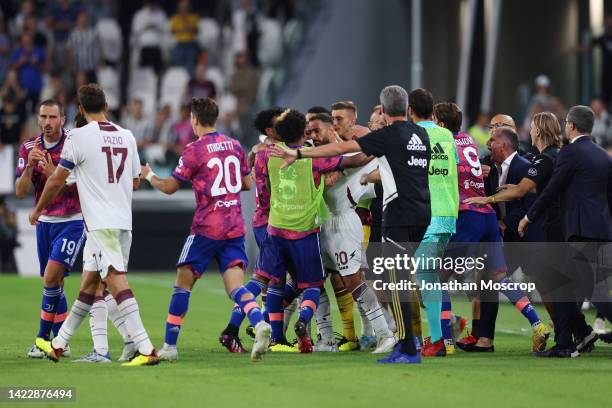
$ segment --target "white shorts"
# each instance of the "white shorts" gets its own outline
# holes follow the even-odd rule
[[[95,271],[99,272],[102,279],[106,278],[110,265],[118,272],[127,272],[128,263],[132,237],[131,231],[114,229],[87,231],[86,234],[87,238],[83,253],[83,271]]]
[[[364,234],[360,218],[354,210],[349,210],[340,215],[332,215],[330,219],[323,225],[320,236],[321,240],[321,253],[323,262],[326,269],[331,269],[339,272],[341,276],[347,276],[352,275],[359,271],[362,266],[362,246]]]

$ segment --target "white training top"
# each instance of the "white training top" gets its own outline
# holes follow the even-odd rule
[[[370,183],[364,186],[360,184],[360,179],[363,174],[367,174],[373,171],[377,168],[378,164],[376,160],[372,160],[367,164],[361,167],[343,170],[344,176],[331,187],[326,187],[324,191],[324,198],[329,210],[332,215],[339,215],[348,210],[355,208],[357,203],[363,199],[375,197],[374,185]],[[354,154],[348,154],[344,156],[350,156]]]
[[[85,126],[73,129],[69,132],[63,148],[59,165],[67,170],[72,171],[75,175],[83,216],[87,230],[113,229],[132,230],[132,213],[131,209],[133,184],[133,179],[138,177],[140,173],[140,163],[135,139],[131,131],[124,129],[113,123],[92,121]]]

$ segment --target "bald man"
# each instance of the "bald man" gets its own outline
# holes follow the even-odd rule
[[[496,167],[492,161],[492,160],[490,155],[483,158],[481,162],[485,186],[485,192],[487,196],[496,193],[499,183],[499,174]],[[496,129],[503,127],[510,127],[516,132],[517,130],[515,122],[511,116],[504,114],[497,114],[492,117],[488,126],[490,136]],[[500,217],[499,208],[497,204],[492,204],[498,216],[498,220]]]

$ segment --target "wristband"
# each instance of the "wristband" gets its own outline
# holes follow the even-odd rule
[[[496,202],[495,196],[493,196],[495,195],[491,196],[491,203],[495,204]]]
[[[152,181],[152,177],[156,175],[153,171],[150,171],[145,177],[145,178],[150,184]]]
[[[297,149],[297,159],[302,159],[302,154],[300,149]]]

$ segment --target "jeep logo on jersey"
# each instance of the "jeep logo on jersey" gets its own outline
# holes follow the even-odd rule
[[[408,166],[415,167],[419,167],[426,168],[428,164],[427,159],[421,158],[417,158],[411,155],[410,160],[407,161]]]
[[[421,139],[414,132],[407,146],[407,150],[410,151],[423,151],[423,152],[427,150]]]
[[[449,173],[448,169],[441,169],[433,167],[429,169],[429,175],[438,175],[447,176]]]
[[[432,152],[431,159],[434,160],[448,160],[448,155],[446,155],[442,147],[439,143],[435,143],[437,144],[433,147]]]

